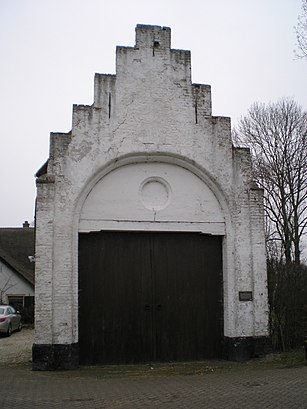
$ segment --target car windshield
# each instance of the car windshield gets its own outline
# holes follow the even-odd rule
[[[0,308],[0,314],[4,314],[5,310],[4,308]]]

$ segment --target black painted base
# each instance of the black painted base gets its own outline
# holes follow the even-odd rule
[[[267,337],[238,337],[234,338],[226,337],[224,339],[224,355],[227,360],[242,362],[254,358],[260,357],[265,355],[270,352],[271,348],[269,338]]]
[[[33,344],[32,351],[32,369],[35,370],[47,371],[58,370],[68,370],[77,369],[79,365],[79,354],[78,343],[74,344]],[[268,337],[235,337],[237,338],[224,337],[224,358],[228,360],[242,362],[254,358],[262,356],[270,352],[271,348]]]
[[[78,368],[79,364],[79,358],[78,343],[74,344],[33,344],[32,349],[32,369],[35,370],[69,370]]]

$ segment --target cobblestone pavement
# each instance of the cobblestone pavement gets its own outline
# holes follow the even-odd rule
[[[307,409],[307,367],[280,369],[273,369],[212,373],[206,373],[202,375],[177,375],[150,377],[140,376],[125,378],[98,378],[96,369],[92,369],[63,372],[32,372],[30,366],[0,368],[0,408],[12,409],[87,408],[93,409],[110,408],[123,408],[127,409],[146,408],[172,408],[245,409]]]
[[[119,371],[115,372],[105,367],[83,367],[75,371],[51,372],[33,372],[29,361],[9,364],[5,360],[3,354],[5,349],[4,342],[0,348],[0,408],[11,409],[42,409],[57,408],[62,409],[81,408],[85,409],[120,408],[128,409],[145,408],[173,409],[186,408],[227,409],[307,409],[307,366],[292,368],[236,366],[235,368],[214,370],[206,366],[203,372],[192,376],[187,370],[185,375],[156,373],[157,368],[146,367],[146,371],[140,372],[126,368],[123,373]],[[15,333],[10,339],[13,344]]]

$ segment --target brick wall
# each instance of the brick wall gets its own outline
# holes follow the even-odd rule
[[[223,252],[224,276],[224,325],[226,337],[267,336],[267,304],[262,193],[254,184],[251,174],[250,152],[245,149],[236,149],[232,147],[230,118],[211,116],[211,90],[209,85],[193,84],[191,80],[191,57],[189,51],[170,49],[170,28],[143,25],[136,28],[136,47],[116,47],[116,75],[96,74],[94,84],[94,102],[92,106],[74,105],[73,110],[72,131],[67,134],[51,134],[50,152],[47,173],[38,178],[36,262],[36,344],[74,344],[78,342],[78,238],[80,215],[90,192],[116,169],[137,163],[142,167],[151,162],[181,168],[200,180],[211,193],[222,216],[224,241]],[[239,302],[238,291],[253,291],[253,301]],[[138,222],[137,211],[133,221]],[[188,229],[182,224],[178,229]],[[147,223],[142,228],[149,228]]]

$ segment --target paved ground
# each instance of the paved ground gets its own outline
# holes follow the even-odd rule
[[[13,333],[11,337],[0,337],[0,366],[6,364],[11,364],[26,363],[31,361],[31,354],[34,336],[34,332],[32,328],[27,327],[22,329],[22,331]]]
[[[120,408],[131,409],[142,408],[172,408],[241,409],[307,409],[307,366],[288,368],[277,365],[224,364],[211,366],[207,363],[197,364],[182,364],[170,368],[165,365],[161,366],[125,367],[118,368],[110,367],[83,367],[77,371],[54,372],[32,372],[29,357],[25,352],[11,364],[3,357],[4,344],[19,345],[20,350],[23,340],[25,351],[31,352],[26,340],[31,337],[33,333],[24,331],[24,335],[15,334],[10,338],[0,340],[0,408],[13,409],[42,409],[57,408],[62,409],[81,408],[85,409]]]

